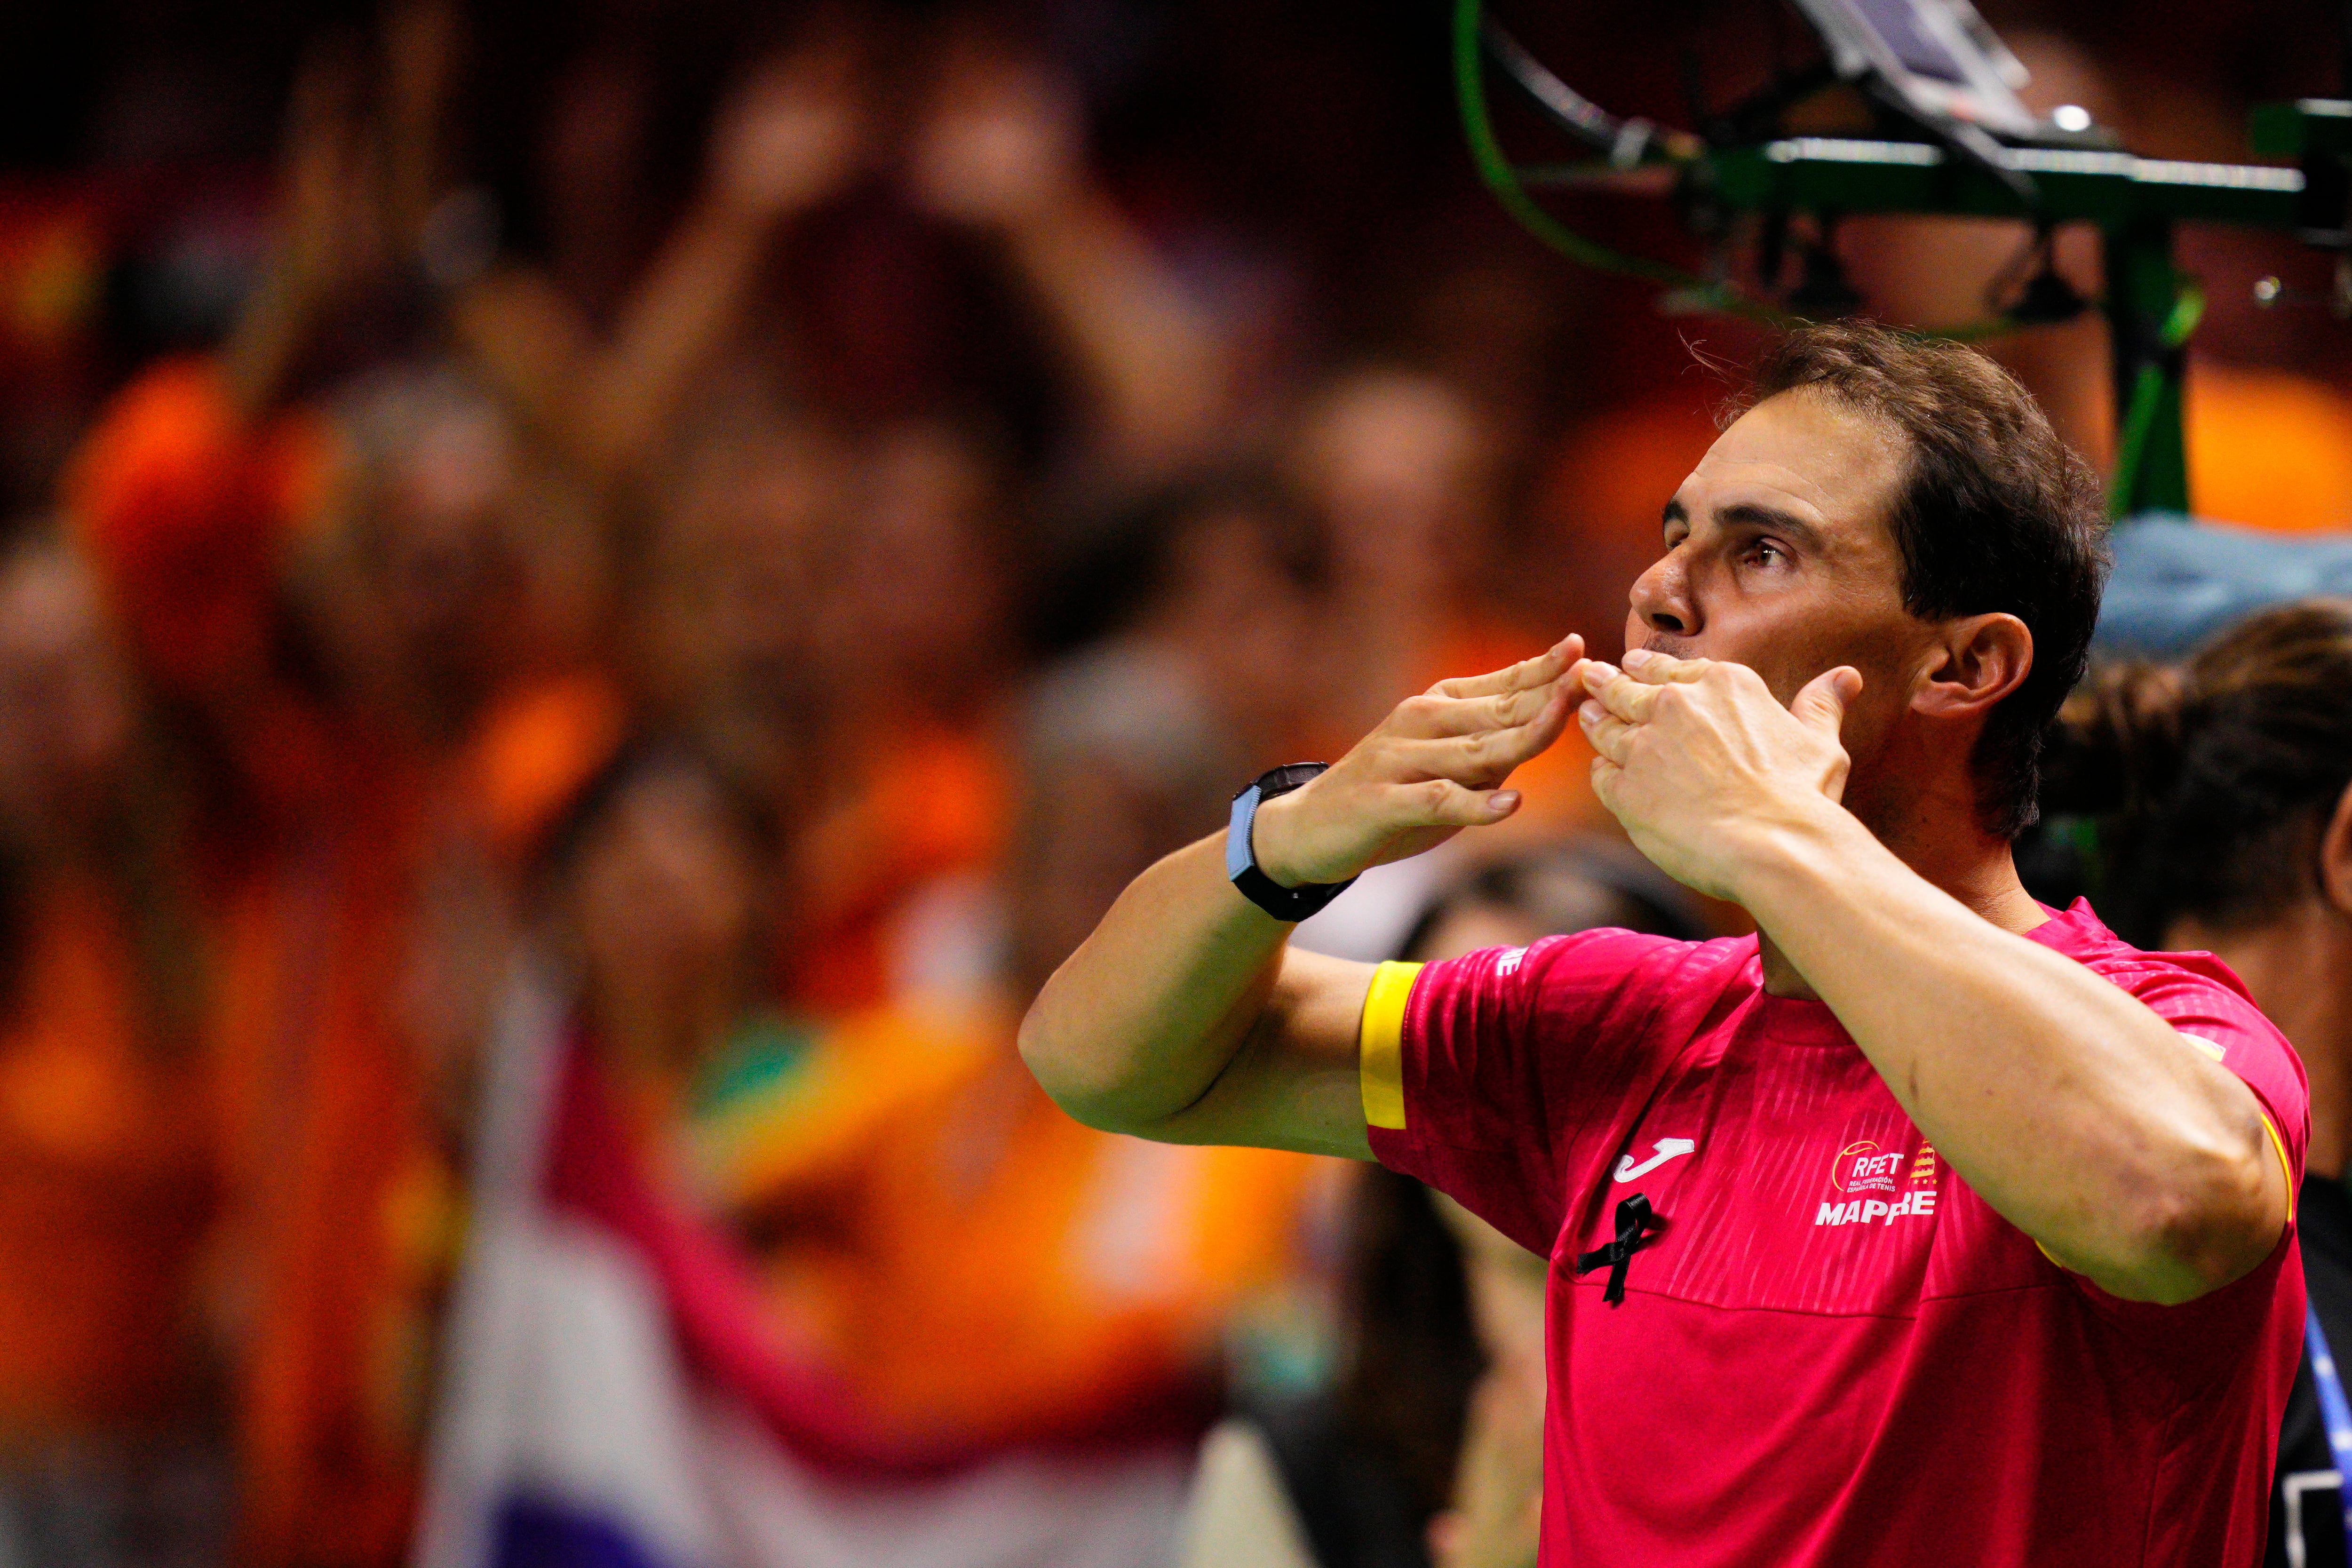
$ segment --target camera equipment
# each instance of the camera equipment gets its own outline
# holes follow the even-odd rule
[[[2352,100],[2310,100],[2257,110],[2252,137],[2259,154],[2300,160],[2295,166],[2150,160],[2133,156],[2076,108],[2037,118],[2018,97],[2026,71],[1965,0],[1793,0],[1824,47],[1822,62],[1781,75],[1757,95],[1686,132],[1614,116],[1568,85],[1486,14],[1483,0],[1456,0],[1454,37],[1457,95],[1470,150],[1484,180],[1512,216],[1572,260],[1663,285],[1668,310],[1725,311],[1782,324],[1842,312],[1860,302],[1840,269],[1832,239],[1840,217],[1868,213],[2020,217],[2035,226],[2027,275],[1996,282],[1997,315],[1948,334],[1977,339],[2065,318],[2089,307],[2050,265],[2050,235],[2063,224],[2095,225],[2104,239],[2103,312],[2109,325],[2119,445],[2110,504],[2115,515],[2187,511],[2189,479],[2180,416],[2184,346],[2202,310],[2202,294],[2172,261],[2176,224],[2213,223],[2290,230],[2313,246],[2352,250]],[[1569,228],[1542,206],[1534,193],[1593,185],[1669,196],[1712,251],[1701,272],[1614,250]],[[1574,163],[1521,167],[1503,153],[1486,95],[1489,62],[1554,126],[1594,154]],[[1734,237],[1750,239],[1754,282],[1735,279]],[[1801,253],[1798,282],[1781,287],[1790,246]]]

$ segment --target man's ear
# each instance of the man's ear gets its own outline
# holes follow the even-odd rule
[[[2003,612],[1957,618],[1947,624],[1929,647],[1929,665],[1911,700],[1914,710],[1931,717],[1954,718],[1983,713],[2017,689],[2031,670],[2033,656],[2032,634],[2019,617]]]
[[[2352,918],[2352,785],[2348,785],[2338,799],[2324,831],[2318,859],[2321,898],[2338,913]]]

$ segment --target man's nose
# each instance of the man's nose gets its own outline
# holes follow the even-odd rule
[[[1628,596],[1634,616],[1649,630],[1680,636],[1692,636],[1701,629],[1687,575],[1675,552],[1671,552],[1654,563],[1637,578]]]

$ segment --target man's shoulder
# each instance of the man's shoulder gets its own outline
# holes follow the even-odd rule
[[[2064,911],[2051,910],[2052,919],[2028,935],[2135,993],[2153,987],[2216,991],[2252,1009],[2252,996],[2239,976],[2220,958],[2207,951],[2174,952],[2137,949],[2101,923],[2086,900],[2078,900]]]
[[[2242,980],[2217,955],[2200,952],[2173,952],[2137,949],[2106,930],[2081,900],[2030,935],[2092,969],[2152,1010],[2190,1046],[2245,1080],[2263,1102],[2274,1129],[2299,1151],[2309,1089],[2303,1063],[2282,1031],[2261,1011]]]
[[[1735,983],[1755,966],[1759,945],[1754,935],[1693,942],[1612,928],[1598,928],[1546,937],[1520,948],[1486,950],[1456,961],[1465,977],[1489,974],[1495,982],[1523,986],[1537,999],[1552,991],[1607,990],[1669,994],[1708,981]]]
[[[1566,1030],[1591,1039],[1593,1034],[1686,1037],[1701,1029],[1706,1019],[1761,983],[1754,936],[1692,942],[1608,927],[1539,939],[1523,947],[1486,949],[1425,967],[1415,988],[1414,1007],[1425,1019],[1442,1016],[1479,1028],[1491,1026],[1544,1039]]]

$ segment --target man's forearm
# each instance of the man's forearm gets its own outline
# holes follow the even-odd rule
[[[1042,989],[1021,1028],[1021,1051],[1042,1086],[1074,1116],[1099,1127],[1176,1142],[1282,1148],[1360,1158],[1370,1156],[1359,1071],[1360,1021],[1376,967],[1286,949],[1288,927],[1244,897],[1228,880],[1222,834],[1166,857],[1129,887],[1092,934]],[[1570,712],[1565,677],[1582,649],[1572,636],[1540,656],[1488,674],[1450,680],[1405,701],[1336,764],[1258,809],[1250,847],[1263,874],[1284,888],[1346,882],[1370,867],[1424,850],[1460,830],[1507,818],[1519,796],[1500,787],[1512,770],[1556,741]]]
[[[2226,1070],[2197,1055],[2150,1009],[2079,963],[1986,921],[1905,866],[1851,816],[1825,803],[1817,818],[1775,830],[1753,859],[1740,893],[1759,925],[1844,1026],[1929,1142],[1990,1205],[2061,1259],[2118,1293],[2153,1300],[2188,1299],[2251,1269],[2274,1242],[2284,1185],[2248,1091]]]
[[[1022,1051],[1043,1087],[1072,1114],[1097,1126],[1139,1131],[1198,1102],[1233,1059],[1267,1000],[1288,928],[1240,896],[1226,879],[1222,835],[1202,840],[1163,858],[1127,888],[1102,922],[1044,987],[1022,1030]]]

